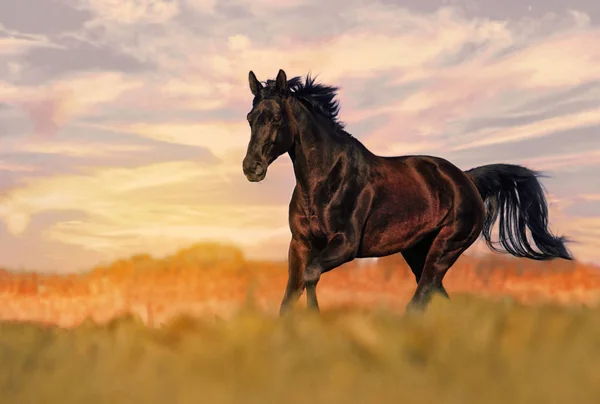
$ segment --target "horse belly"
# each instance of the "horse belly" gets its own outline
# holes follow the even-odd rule
[[[359,253],[359,257],[377,257],[389,255],[402,251],[414,245],[425,236],[437,228],[439,221],[439,214],[437,214],[430,209],[417,209],[407,210],[406,208],[401,211],[381,212],[371,215],[366,224],[363,231],[361,247]]]

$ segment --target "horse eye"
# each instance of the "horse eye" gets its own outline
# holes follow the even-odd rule
[[[281,116],[274,116],[273,120],[274,122],[278,122],[281,121]]]

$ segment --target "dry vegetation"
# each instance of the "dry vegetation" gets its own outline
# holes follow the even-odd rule
[[[0,395],[2,403],[300,403],[593,403],[600,403],[600,308],[594,308],[600,296],[600,271],[594,267],[568,262],[538,263],[495,255],[479,258],[463,256],[448,274],[446,284],[453,300],[436,299],[425,316],[408,316],[402,312],[416,285],[401,257],[390,257],[368,266],[353,262],[324,276],[319,288],[322,316],[299,312],[280,321],[275,315],[286,279],[286,263],[247,262],[236,248],[214,245],[199,245],[162,260],[140,255],[82,275],[48,276],[0,272],[0,345]]]
[[[229,321],[180,317],[157,329],[148,328],[135,318],[121,318],[102,326],[85,323],[72,330],[20,324],[0,324],[0,393],[4,403],[150,403],[290,403],[457,403],[600,403],[600,332],[598,311],[551,306],[529,307],[509,302],[497,302],[458,295],[451,302],[436,300],[424,316],[401,316],[377,311],[329,310],[320,317],[300,313],[282,320],[251,311],[235,316]]]
[[[233,247],[214,244],[200,244],[163,259],[154,259],[147,255],[137,256],[95,269],[85,274],[64,276],[0,271],[0,320],[27,320],[54,324],[69,327],[79,324],[89,317],[98,322],[105,322],[118,315],[133,313],[151,326],[160,325],[173,315],[182,314],[230,316],[251,296],[258,307],[267,313],[273,314],[277,312],[287,277],[287,264],[283,262],[260,262],[246,261],[240,251]],[[445,284],[449,293],[473,293],[492,298],[510,296],[523,303],[557,302],[565,304],[595,304],[600,298],[600,270],[596,267],[566,261],[540,262],[512,258],[497,254],[490,254],[480,258],[462,256],[447,274]],[[383,308],[402,313],[415,288],[414,278],[401,255],[381,259],[375,263],[362,264],[357,260],[324,275],[319,286],[319,301],[323,308],[354,306],[365,308]]]

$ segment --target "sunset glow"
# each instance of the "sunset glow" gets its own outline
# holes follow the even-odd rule
[[[483,0],[477,9],[463,2],[329,1],[103,0],[23,1],[0,4],[0,267],[56,272],[81,271],[115,259],[142,253],[163,256],[200,241],[233,242],[250,258],[285,260],[289,238],[288,204],[295,181],[288,156],[276,160],[263,184],[248,183],[240,168],[250,134],[245,117],[252,104],[247,72],[252,69],[261,81],[275,76],[281,67],[291,77],[313,72],[321,82],[340,87],[341,118],[350,132],[374,152],[382,155],[425,154],[445,157],[463,169],[498,162],[522,164],[550,175],[542,180],[549,194],[551,229],[572,239],[569,247],[578,261],[600,264],[600,13],[585,1],[574,2],[571,9],[555,9],[541,0],[514,8]]]

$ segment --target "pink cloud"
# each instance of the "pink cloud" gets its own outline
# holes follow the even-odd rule
[[[23,164],[16,164],[5,162],[4,163],[1,159],[0,162],[0,171],[5,170],[3,171],[20,172],[32,172],[36,171],[35,167],[29,165]]]
[[[20,103],[21,108],[26,112],[34,124],[33,131],[34,135],[44,137],[53,137],[67,121],[68,116],[66,112],[67,103],[67,99],[59,96],[58,95],[27,101]]]
[[[31,119],[34,125],[33,135],[44,137],[52,137],[66,124],[75,118],[94,113],[103,104],[113,102],[125,92],[142,84],[141,80],[128,78],[122,74],[108,72],[73,75],[69,77],[43,85],[35,86],[16,86],[0,81],[4,88],[0,88],[0,102],[19,107],[25,111]]]

